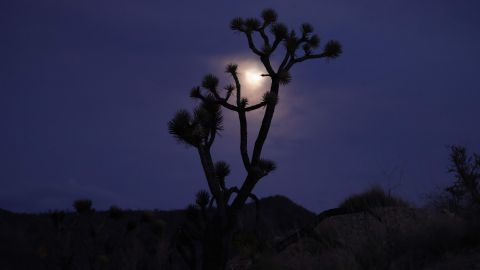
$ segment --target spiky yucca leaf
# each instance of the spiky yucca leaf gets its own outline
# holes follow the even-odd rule
[[[271,26],[271,31],[275,38],[279,40],[283,40],[287,35],[288,33],[288,29],[286,25],[282,23],[276,23]]]
[[[246,98],[242,98],[240,101],[240,107],[245,108],[249,103],[248,99]]]
[[[307,23],[303,23],[301,26],[302,32],[302,34],[307,35],[313,32],[314,30],[313,26],[311,24]]]
[[[332,40],[326,43],[328,44],[325,45],[324,52],[325,56],[329,58],[336,58],[340,56],[342,52],[342,48],[341,44],[337,41]]]
[[[263,172],[267,174],[275,170],[277,167],[274,161],[264,159],[260,159],[257,165],[259,169]]]
[[[276,105],[278,102],[278,95],[275,94],[269,91],[265,93],[262,98],[264,103],[271,105]]]
[[[175,115],[173,119],[168,122],[169,133],[175,137],[178,141],[184,143],[188,145],[196,146],[198,142],[194,138],[193,134],[192,118],[189,112],[185,110],[179,110]]]
[[[190,92],[190,97],[193,98],[201,98],[201,92],[200,87],[196,86],[198,87],[193,87]]]
[[[209,123],[208,127],[213,128],[217,131],[223,130],[223,116],[221,111],[221,107],[216,100],[216,98],[212,95],[207,95],[203,101],[201,105],[201,107],[205,109],[208,112],[209,116]]]
[[[224,161],[220,161],[215,164],[215,170],[216,176],[219,182],[221,187],[224,189],[226,188],[225,183],[225,177],[229,175],[230,173],[230,169],[229,165],[225,162]]]
[[[233,18],[230,24],[230,28],[235,31],[244,31],[244,24],[245,24],[243,19],[239,17]]]
[[[210,195],[208,191],[204,190],[200,190],[196,195],[196,201],[195,201],[198,206],[203,209],[204,208],[207,206],[210,200]]]
[[[211,74],[208,74],[203,78],[202,83],[202,87],[212,92],[216,91],[219,81],[217,77],[215,75]]]
[[[295,31],[293,30],[286,36],[284,44],[286,48],[289,52],[294,52],[296,49],[298,45],[298,38]]]
[[[199,143],[206,140],[210,136],[223,130],[223,118],[220,105],[217,103],[216,99],[213,95],[209,94],[202,99],[202,103],[194,110],[194,114],[191,126],[192,127],[191,136],[197,144],[193,144],[196,146]]]
[[[320,43],[320,39],[318,35],[315,34],[313,35],[309,38],[307,42],[311,47],[312,48],[316,48],[318,47]]]
[[[231,63],[227,65],[225,72],[230,73],[236,73],[238,68],[238,65],[233,63]]]
[[[227,163],[223,161],[220,161],[215,163],[215,168],[216,176],[220,178],[224,178],[230,174],[230,167]]]
[[[259,29],[260,27],[260,21],[258,19],[254,18],[247,18],[245,22],[246,30],[249,31],[255,31]]]
[[[275,10],[271,9],[264,9],[261,14],[261,16],[265,23],[268,24],[275,22],[277,21],[278,16]]]
[[[278,76],[280,84],[285,85],[291,82],[292,78],[289,72],[285,70],[279,73],[278,72]]]

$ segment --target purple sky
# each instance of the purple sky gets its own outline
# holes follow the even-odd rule
[[[18,211],[40,211],[69,208],[74,198],[91,198],[96,208],[105,208],[113,204],[126,208],[150,208],[167,209],[182,208],[193,200],[195,192],[207,187],[196,152],[179,144],[168,134],[166,124],[178,108],[193,108],[194,102],[188,96],[190,88],[199,84],[204,74],[216,72],[220,77],[226,60],[253,61],[243,37],[229,30],[229,21],[235,16],[257,16],[263,8],[272,7],[278,11],[280,20],[295,28],[304,22],[310,22],[323,41],[334,39],[342,41],[345,53],[335,61],[318,60],[300,64],[294,69],[292,83],[281,92],[280,108],[264,151],[264,156],[277,161],[278,170],[260,181],[256,190],[258,196],[281,194],[316,212],[336,205],[349,194],[361,191],[376,183],[409,200],[421,204],[426,194],[451,182],[453,177],[447,174],[448,158],[447,144],[463,144],[473,151],[480,152],[480,49],[480,3],[474,0],[446,1],[317,1],[243,1],[153,1],[99,0],[77,1],[47,0],[6,0],[0,4],[0,208]],[[240,163],[235,115],[226,112],[227,128],[213,149],[215,159],[229,161],[234,171],[228,183],[238,185],[244,176]]]

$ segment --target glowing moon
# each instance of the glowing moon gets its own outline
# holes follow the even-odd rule
[[[245,80],[248,86],[251,87],[257,88],[257,87],[261,86],[262,82],[263,82],[263,78],[261,75],[261,71],[254,68],[250,68],[250,69],[245,70],[244,74],[245,78]]]
[[[266,77],[260,76],[266,73],[264,70],[251,63],[247,63],[249,64],[244,65],[244,69],[240,70],[242,85],[242,95],[248,98],[250,102],[254,103],[260,101],[263,95],[266,90],[265,83],[268,81]]]

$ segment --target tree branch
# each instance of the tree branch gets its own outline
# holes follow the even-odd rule
[[[236,88],[236,94],[237,108],[238,108],[237,112],[239,117],[240,127],[240,151],[242,159],[244,166],[247,171],[250,169],[250,161],[247,147],[248,142],[247,121],[246,117],[245,108],[241,108],[241,85],[236,72],[230,72],[235,82]]]
[[[213,96],[214,95],[217,102],[224,107],[230,110],[234,111],[238,111],[239,109],[238,107],[231,104],[227,102],[227,100],[222,98],[217,94],[219,93],[213,92]],[[203,100],[201,96],[200,99],[202,99]]]
[[[265,102],[262,102],[258,103],[258,104],[247,107],[244,109],[246,112],[251,111],[258,109],[267,105],[267,103]]]
[[[201,145],[197,148],[199,154],[202,165],[207,181],[210,190],[212,194],[216,201],[217,206],[222,216],[227,214],[226,211],[226,207],[225,202],[223,197],[223,193],[219,184],[216,177],[215,170],[211,156],[209,148],[205,148]]]
[[[313,59],[325,58],[326,57],[325,53],[320,53],[322,54],[315,54],[305,55],[299,58],[292,58],[288,64],[285,68],[287,70],[289,70],[294,64],[302,62],[306,60]]]
[[[264,54],[256,48],[254,43],[253,40],[252,36],[252,32],[245,32],[245,34],[247,37],[248,45],[249,47],[252,51],[253,52],[258,55],[261,56]]]
[[[268,56],[271,52],[271,49],[269,39],[267,35],[264,30],[264,27],[263,27],[257,31],[260,33],[260,34],[264,42],[264,47],[269,49]]]

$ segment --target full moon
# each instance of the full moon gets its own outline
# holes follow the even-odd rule
[[[254,68],[250,68],[250,69],[245,70],[245,75],[244,73],[246,84],[250,87],[258,87],[262,84],[263,80],[263,78],[261,75],[261,71]]]
[[[266,74],[267,72],[262,64],[252,59],[243,59],[235,57],[229,57],[224,60],[225,65],[232,63],[236,63],[238,66],[238,76],[241,86],[241,96],[248,99],[249,104],[253,104],[257,103],[261,101],[264,94],[268,89],[269,77],[261,76],[262,74]],[[233,80],[230,82],[233,83]]]
[[[260,75],[267,73],[256,64],[252,63],[248,63],[243,65],[244,69],[240,71],[241,79],[242,83],[242,95],[248,98],[252,102],[259,102],[261,99],[266,89],[264,84],[268,81],[266,77]]]

